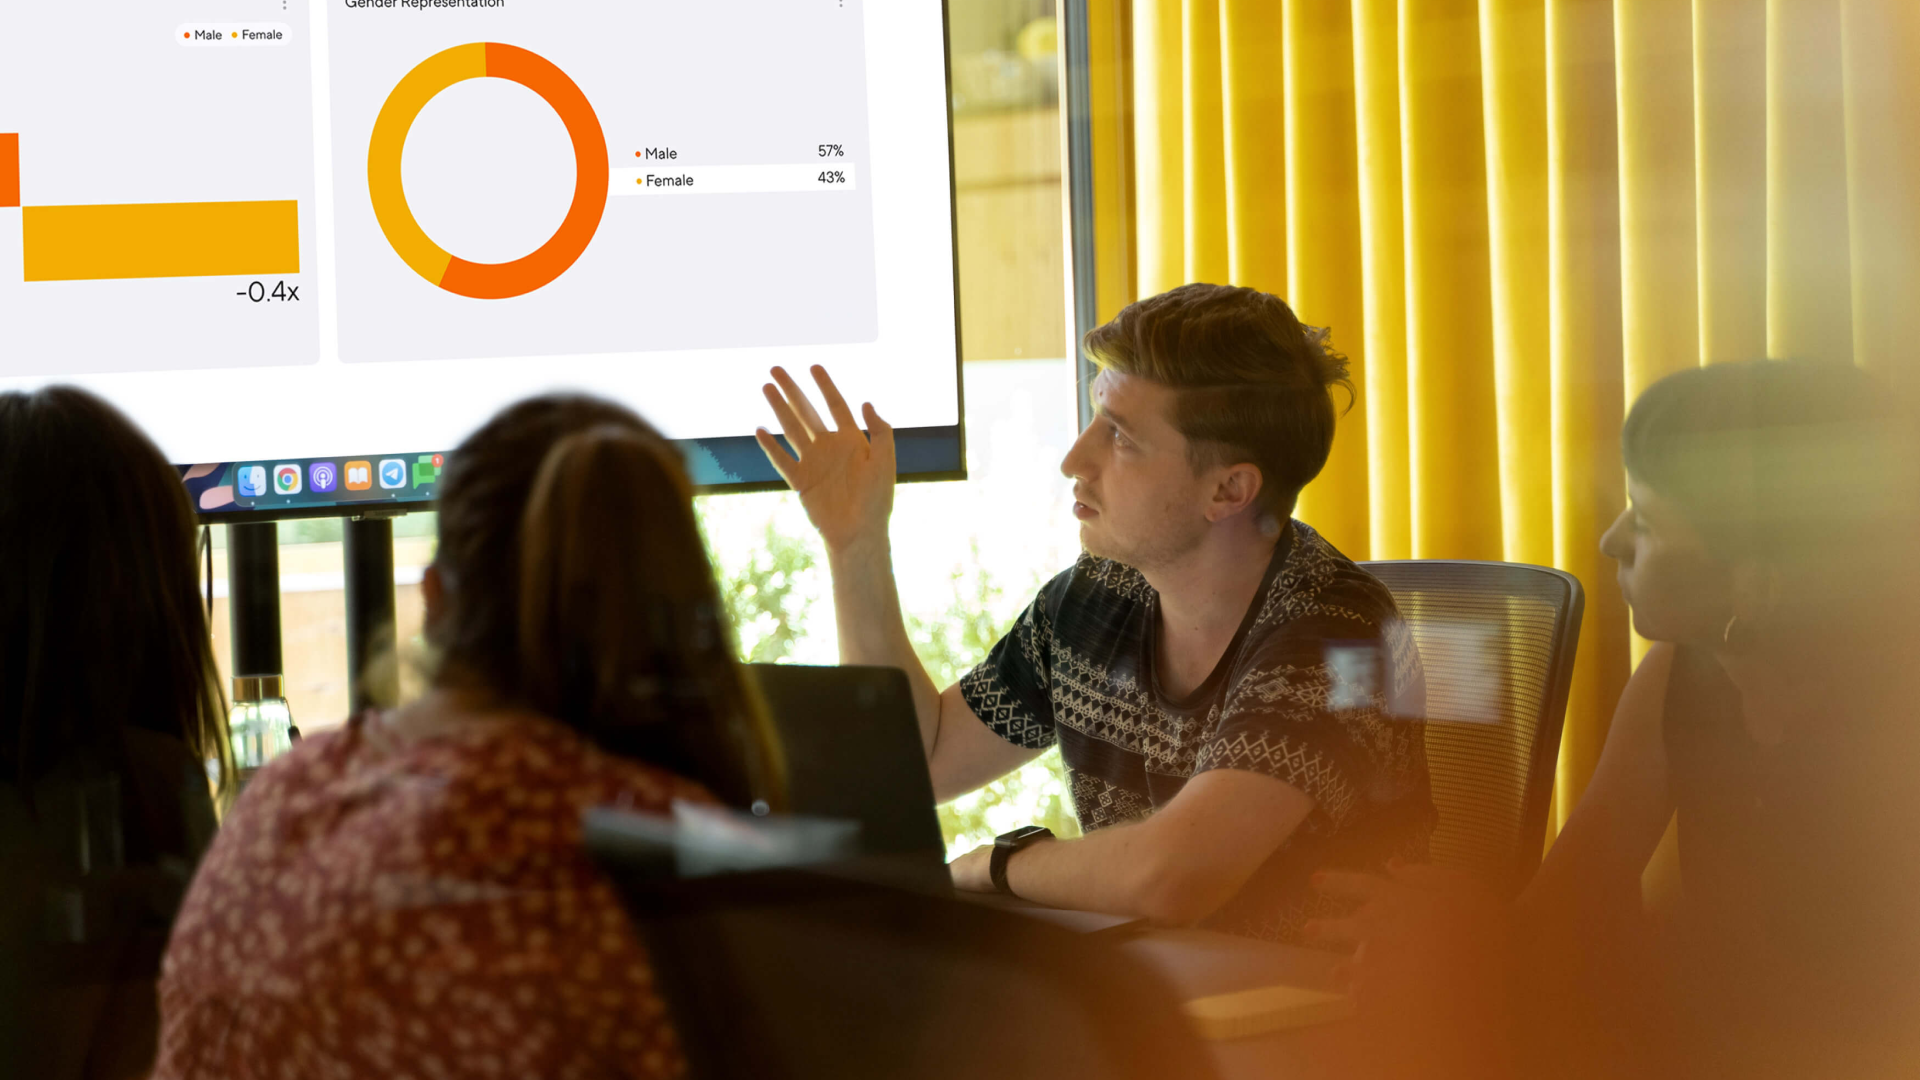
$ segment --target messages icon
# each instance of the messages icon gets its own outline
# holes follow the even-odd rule
[[[436,482],[439,478],[444,461],[443,455],[435,454],[431,455],[420,455],[413,468],[413,485],[417,488],[425,484]]]
[[[404,488],[407,482],[407,463],[400,459],[383,459],[379,465],[379,476],[381,488],[390,490]]]

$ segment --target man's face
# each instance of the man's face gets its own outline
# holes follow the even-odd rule
[[[1675,506],[1638,481],[1629,480],[1630,503],[1601,539],[1601,551],[1618,562],[1617,581],[1632,612],[1634,629],[1646,639],[1673,642],[1718,642],[1731,609],[1731,592],[1728,572],[1710,556],[1700,535]]]
[[[1075,514],[1080,521],[1082,546],[1090,553],[1148,571],[1175,561],[1198,547],[1209,525],[1207,512],[1216,482],[1211,470],[1195,470],[1189,458],[1189,442],[1171,423],[1176,391],[1148,379],[1103,370],[1090,389],[1096,415],[1061,463],[1062,473],[1074,480]]]

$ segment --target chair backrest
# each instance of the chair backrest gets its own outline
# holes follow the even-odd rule
[[[1584,604],[1580,582],[1564,571],[1524,564],[1442,560],[1407,560],[1361,563],[1388,587],[1419,648],[1427,685],[1427,756],[1438,820],[1431,844],[1434,861],[1471,871],[1507,895],[1517,895],[1539,865]]]
[[[1142,1078],[1210,1076],[1210,1061],[1160,978],[1097,940],[1001,911],[861,877],[861,867],[779,868],[683,879],[671,872],[672,858],[640,856],[630,835],[600,844],[590,824],[586,841],[624,899],[647,946],[650,963],[695,1077],[836,1078],[894,1077],[1041,1080],[1084,1075]]]
[[[792,813],[858,821],[861,825],[861,849],[870,855],[919,856],[930,865],[944,864],[944,844],[911,691],[905,675],[897,668],[847,666],[843,667],[756,664],[748,665],[781,739],[787,762]]]

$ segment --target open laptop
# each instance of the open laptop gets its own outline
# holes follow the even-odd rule
[[[859,822],[861,851],[868,856],[891,856],[939,868],[939,878],[945,880],[943,840],[910,687],[904,672],[888,667],[753,664],[748,666],[785,746],[793,813]],[[1012,912],[1080,933],[1125,933],[1145,926],[1145,920],[1097,912],[1056,909],[993,895],[959,894],[962,899]]]

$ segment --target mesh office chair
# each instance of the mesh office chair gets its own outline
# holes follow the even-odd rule
[[[1567,572],[1525,564],[1440,560],[1406,560],[1360,564],[1388,586],[1419,647],[1427,684],[1427,755],[1438,821],[1430,845],[1435,862],[1468,870],[1507,896],[1518,895],[1539,865],[1584,603],[1580,582]]]

